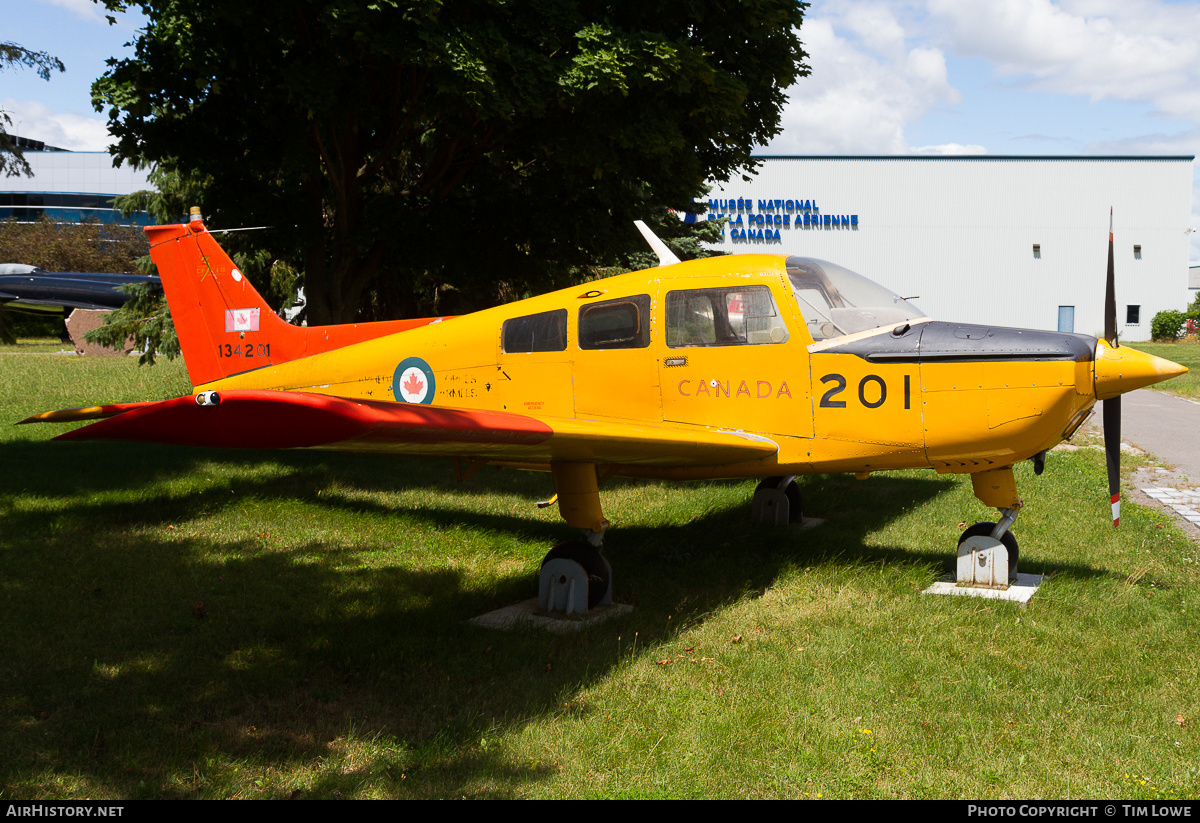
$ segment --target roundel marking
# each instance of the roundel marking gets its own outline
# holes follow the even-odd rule
[[[409,357],[402,360],[396,368],[392,384],[394,396],[397,402],[421,404],[431,404],[436,390],[436,381],[432,367],[420,357]]]

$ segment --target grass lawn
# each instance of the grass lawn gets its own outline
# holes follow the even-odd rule
[[[20,339],[16,345],[0,344],[0,356],[8,354],[55,353],[74,353],[72,344],[62,342],[56,338],[46,337],[43,338]]]
[[[1102,453],[1089,449],[1051,455],[1044,475],[1017,468],[1026,507],[1016,524],[1023,570],[1051,575],[1029,606],[920,594],[952,566],[954,544],[965,525],[994,516],[972,497],[969,480],[923,472],[805,478],[806,511],[826,522],[807,531],[749,526],[751,481],[684,484],[611,482],[604,493],[617,598],[636,607],[627,617],[570,635],[483,630],[465,619],[534,595],[540,559],[552,542],[573,536],[554,511],[535,508],[552,493],[549,475],[487,469],[460,487],[448,461],[369,459],[309,452],[223,452],[115,444],[50,442],[63,427],[10,425],[37,410],[173,396],[189,390],[181,360],[139,369],[135,359],[0,355],[0,798],[444,798],[456,797],[1159,798],[1200,797],[1197,550],[1164,515],[1126,503],[1119,531],[1109,521]]]

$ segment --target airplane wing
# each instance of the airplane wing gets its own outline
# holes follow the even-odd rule
[[[257,390],[220,391],[218,403],[200,406],[195,395],[166,401],[92,407],[39,414],[20,422],[63,422],[94,419],[100,421],[60,435],[58,440],[111,440],[227,448],[267,449],[312,448],[343,452],[484,458],[508,462],[546,463],[552,460],[666,466],[690,466],[730,464],[772,457],[779,449],[773,440],[749,433],[684,426],[633,424],[562,418],[541,418],[505,412],[359,400],[310,393]]]

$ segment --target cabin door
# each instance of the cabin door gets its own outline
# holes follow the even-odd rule
[[[780,309],[789,304],[776,298],[769,284],[741,283],[730,285],[727,278],[706,278],[687,282],[688,289],[668,290],[663,300],[665,335],[659,347],[663,413],[664,420],[768,434],[812,437],[813,425],[806,345],[808,338],[795,314]]]

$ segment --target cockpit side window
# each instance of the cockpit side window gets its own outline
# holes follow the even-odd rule
[[[585,350],[628,348],[646,348],[650,342],[649,324],[650,314],[650,295],[637,295],[590,304],[579,310],[579,348]]]
[[[667,320],[666,325],[667,344],[669,348],[773,344],[787,342],[788,331],[767,286],[737,286],[720,288],[673,291],[668,293],[666,301]]]
[[[567,313],[565,308],[516,318],[504,321],[501,334],[502,351],[506,353],[523,353],[564,351],[566,347],[566,339]]]
[[[786,263],[787,275],[811,335],[815,341],[896,324],[924,317],[918,308],[884,287],[836,264],[810,258],[790,257]]]

